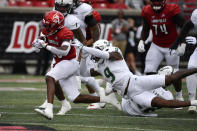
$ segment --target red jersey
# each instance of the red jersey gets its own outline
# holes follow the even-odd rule
[[[145,18],[147,21],[149,25],[152,30],[153,34],[153,43],[154,43],[160,47],[169,48],[171,44],[175,41],[178,35],[176,27],[176,22],[175,24],[172,20],[172,17],[178,14],[180,14],[180,9],[178,5],[174,4],[166,4],[163,10],[159,13],[155,13],[151,6],[149,5],[145,6],[142,11],[141,16]]]
[[[98,23],[100,23],[101,19],[100,13],[94,10],[93,12],[92,10],[92,14],[94,18],[97,22]],[[87,27],[86,30],[86,40],[90,40],[92,37],[91,38],[91,33],[89,27]]]
[[[65,27],[63,28],[59,31],[53,35],[47,36],[46,34],[46,38],[48,45],[55,47],[61,47],[63,42],[63,41],[68,40],[73,40],[73,32],[67,28]],[[64,60],[70,60],[76,57],[76,50],[74,46],[71,46],[71,48],[69,52],[66,56],[60,56],[54,55],[55,63],[56,64],[61,61]],[[43,32],[44,36],[46,33],[44,30]]]

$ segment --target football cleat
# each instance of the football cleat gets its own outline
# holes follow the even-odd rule
[[[100,105],[98,104],[100,103],[94,103],[90,104],[87,108],[88,110],[101,109]]]
[[[34,111],[48,119],[51,120],[53,119],[53,111],[47,108],[44,110],[40,109],[36,108],[38,109],[34,109]]]
[[[120,102],[117,100],[115,93],[113,93],[109,94],[109,95],[102,98],[101,96],[100,98],[101,102],[105,102],[110,104],[117,108],[117,109],[121,111],[122,110]]]
[[[176,100],[180,101],[184,101],[184,98],[182,97],[176,97]],[[184,108],[182,107],[177,107],[179,108],[175,108],[175,110],[182,110]]]
[[[190,113],[196,113],[197,111],[196,106],[189,106],[188,111]]]
[[[62,104],[62,106],[60,110],[57,114],[58,115],[65,115],[66,113],[72,109],[72,108],[69,102],[66,101],[66,102]]]
[[[37,108],[42,109],[44,110],[47,106],[47,100],[45,100],[45,101],[42,105]]]

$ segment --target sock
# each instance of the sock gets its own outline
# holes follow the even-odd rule
[[[176,97],[178,98],[182,98],[183,96],[182,95],[182,91],[178,92],[176,92]]]
[[[197,106],[197,100],[192,100],[191,102],[191,106]]]
[[[196,80],[197,78],[195,74],[194,74],[192,75],[191,75],[186,78],[186,82],[189,95],[189,100],[195,100],[196,94],[196,87],[197,83]]]
[[[51,110],[53,110],[53,104],[49,103],[47,103],[47,108]]]

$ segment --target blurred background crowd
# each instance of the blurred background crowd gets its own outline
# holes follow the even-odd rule
[[[137,74],[143,73],[144,69],[144,64],[146,53],[147,52],[141,53],[137,52],[137,45],[139,41],[142,28],[139,21],[137,23],[134,18],[130,17],[125,18],[124,15],[125,10],[128,11],[136,11],[140,12],[144,6],[150,4],[150,0],[89,0],[90,3],[94,9],[99,10],[117,10],[117,12],[116,19],[112,19],[110,24],[112,25],[111,33],[112,35],[111,41],[112,41],[114,45],[118,46],[121,50],[130,69]],[[0,0],[0,7],[3,8],[21,7],[42,8],[50,8],[54,7],[54,0]],[[190,15],[193,10],[197,7],[197,0],[167,0],[168,3],[174,3],[179,5],[181,9],[184,13],[186,18],[190,18]],[[49,57],[48,58],[49,55],[45,53],[42,53],[38,60],[37,69],[35,72],[35,75],[43,75],[46,73],[48,65]],[[150,35],[147,41],[145,42],[146,46],[147,51],[152,40],[152,36],[150,31]],[[136,65],[137,65],[135,61],[136,56],[138,56],[137,61],[140,65],[140,69],[138,70]],[[39,65],[43,65],[43,71],[40,71],[41,66]],[[84,2],[88,0],[86,0],[81,0],[81,2]],[[41,60],[46,60],[43,64]]]

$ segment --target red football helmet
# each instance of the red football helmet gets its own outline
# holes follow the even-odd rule
[[[42,19],[43,31],[44,29],[47,34],[48,35],[52,35],[54,34],[62,28],[63,28],[64,24],[64,15],[61,13],[57,11],[50,11],[46,13],[43,20]]]
[[[151,0],[151,5],[154,11],[158,12],[162,10],[166,4],[166,0]]]

